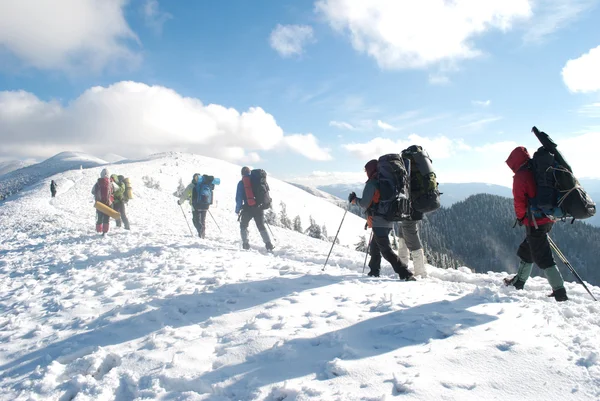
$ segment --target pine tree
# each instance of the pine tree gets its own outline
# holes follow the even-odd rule
[[[308,228],[304,231],[308,234],[307,235],[313,238],[321,239],[322,237],[321,228],[316,222],[311,215],[309,218],[310,224]]]
[[[292,229],[292,223],[288,216],[287,215],[286,204],[282,201],[281,200],[280,205],[281,209],[279,219],[281,227],[288,229]]]
[[[266,211],[265,216],[265,222],[270,225],[273,226],[277,226],[278,224],[277,220],[277,216],[275,212],[274,212],[272,208],[270,208]]]
[[[178,186],[176,190],[173,194],[175,196],[179,198],[184,192],[186,188],[186,187],[183,183],[182,179],[180,177]]]
[[[302,229],[302,225],[300,216],[298,215],[294,218],[293,223],[293,229],[298,232],[303,233],[304,233],[304,230]]]
[[[367,241],[365,235],[361,236],[361,237],[359,242],[355,244],[355,250],[361,252],[366,252],[367,246]]]
[[[328,240],[328,235],[326,225],[324,225],[321,227],[321,231],[322,237],[324,240]]]

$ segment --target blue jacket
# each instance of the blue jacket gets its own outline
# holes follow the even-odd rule
[[[236,197],[236,206],[235,213],[238,214],[241,210],[243,206],[247,203],[247,198],[245,192],[244,186],[242,180],[240,180],[237,186]]]

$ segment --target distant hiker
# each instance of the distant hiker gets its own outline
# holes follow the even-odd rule
[[[112,207],[114,199],[113,193],[114,191],[113,186],[110,180],[110,175],[108,170],[105,167],[101,172],[101,176],[93,187],[91,192],[94,196],[96,201],[104,204],[107,206]],[[107,215],[97,210],[96,231],[105,235],[109,230],[109,226],[110,216]]]
[[[57,190],[57,185],[53,179],[51,182],[50,188],[52,197],[54,198],[56,194]]]
[[[256,169],[251,171],[249,167],[243,167],[241,171],[242,178],[238,183],[236,195],[236,205],[235,212],[238,216],[240,223],[240,231],[243,249],[250,249],[248,234],[248,228],[250,220],[254,219],[255,223],[267,250],[270,251],[274,249],[272,242],[265,226],[264,214],[264,210],[269,208],[271,203],[268,184],[266,182],[266,172],[260,169]]]
[[[126,214],[125,205],[127,203],[128,199],[126,195],[126,188],[125,179],[123,175],[119,175],[113,174],[111,177],[111,182],[113,183],[114,191],[114,198],[113,209],[120,213],[120,219],[116,220],[116,226],[121,228],[121,220],[123,223],[125,230],[130,230],[129,220]]]
[[[181,205],[187,200],[189,201],[192,208],[192,212],[193,216],[192,220],[200,238],[205,238],[206,224],[206,215],[213,202],[213,193],[215,185],[220,185],[220,179],[212,176],[195,173],[193,176],[192,181],[185,189],[179,199],[177,204]]]
[[[511,285],[518,289],[523,289],[526,280],[530,277],[533,263],[542,269],[553,291],[550,295],[560,302],[568,300],[562,276],[556,265],[548,239],[548,235],[553,225],[553,220],[542,213],[532,209],[531,204],[532,199],[536,197],[537,191],[534,174],[530,167],[530,155],[526,148],[521,146],[514,149],[511,153],[506,162],[514,173],[513,184],[514,207],[517,219],[520,225],[526,225],[526,237],[519,247],[517,253],[520,259],[517,275],[503,279],[506,285]]]
[[[381,196],[378,175],[378,160],[373,159],[365,165],[365,169],[368,179],[363,190],[363,197],[359,199],[353,191],[349,196],[348,201],[353,204],[358,204],[361,208],[366,210],[367,218],[367,225],[372,228],[373,235],[370,246],[369,276],[376,277],[380,277],[381,259],[382,256],[391,264],[393,269],[399,276],[401,280],[410,281],[415,281],[414,275],[408,270],[407,263],[404,263],[392,249],[389,238],[393,223],[377,212]]]

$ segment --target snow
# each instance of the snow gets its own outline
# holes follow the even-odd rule
[[[31,162],[19,160],[6,160],[8,161],[4,161],[0,162],[0,176],[30,165],[32,164]]]
[[[290,182],[288,183],[301,189],[309,193],[314,196],[322,198],[334,203],[341,202],[345,202],[341,198],[311,186]],[[348,192],[349,193],[352,191]]]
[[[254,226],[250,227],[252,250],[241,251],[233,198],[240,167],[204,157],[181,154],[163,154],[141,161],[107,166],[113,172],[132,178],[135,198],[128,203],[132,231],[112,228],[104,239],[94,232],[94,212],[90,191],[102,167],[67,171],[51,177],[61,183],[57,197],[50,198],[44,179],[0,205],[0,389],[0,400],[372,400],[388,400],[400,396],[407,400],[600,400],[600,308],[578,284],[566,283],[570,301],[560,304],[545,296],[550,291],[544,278],[531,278],[523,292],[502,286],[501,273],[473,274],[467,267],[448,271],[427,266],[429,278],[413,282],[399,282],[388,264],[383,265],[384,276],[375,280],[362,274],[364,255],[347,247],[363,234],[363,219],[347,214],[340,235],[343,244],[334,247],[326,270],[321,269],[332,244],[272,226],[277,241],[274,253],[266,253]],[[181,176],[186,184],[194,172],[215,174],[221,179],[211,211],[223,232],[208,218],[207,239],[192,238],[173,194]],[[309,214],[335,234],[344,210],[269,176],[274,201],[285,200],[290,217],[300,214],[306,227]],[[161,190],[146,188],[141,181],[145,175],[159,181]],[[600,287],[590,287],[598,298]]]

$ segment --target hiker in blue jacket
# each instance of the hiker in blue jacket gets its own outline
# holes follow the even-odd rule
[[[264,215],[264,210],[256,205],[250,181],[250,167],[243,167],[241,171],[242,178],[237,185],[236,198],[236,204],[235,213],[238,214],[240,223],[240,231],[243,249],[250,249],[248,234],[248,228],[250,220],[254,219],[256,225],[268,251],[272,251],[274,248],[269,235],[265,226]],[[247,194],[251,194],[251,199],[249,202]]]

